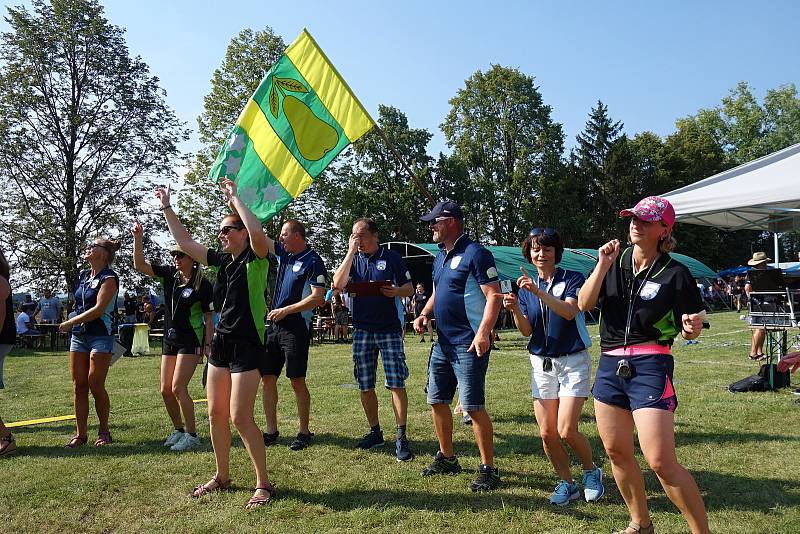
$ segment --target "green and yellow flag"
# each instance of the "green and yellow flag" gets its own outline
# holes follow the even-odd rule
[[[302,33],[287,49],[283,56],[272,66],[243,110],[211,169],[210,178],[219,181],[226,177],[237,183],[240,198],[262,222],[270,219],[303,192],[344,148],[374,127],[373,121],[345,82],[305,28]]]

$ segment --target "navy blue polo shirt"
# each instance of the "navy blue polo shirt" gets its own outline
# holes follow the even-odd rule
[[[521,288],[518,295],[518,300],[521,312],[526,316],[532,327],[532,333],[527,348],[530,353],[542,356],[556,357],[584,350],[591,346],[591,339],[586,327],[583,313],[579,311],[573,320],[567,320],[550,309],[536,296],[526,289]],[[570,297],[577,300],[579,291],[585,281],[584,276],[577,272],[557,268],[551,282],[537,281],[538,287],[563,301]]]
[[[327,272],[322,259],[314,250],[308,248],[296,255],[288,253],[280,243],[275,241],[275,254],[278,260],[277,274],[271,309],[281,308],[299,302],[311,294],[312,287],[325,288]],[[314,311],[310,309],[302,312],[288,315],[281,321],[304,319],[308,328],[310,326]]]
[[[468,345],[472,343],[481,322],[486,304],[486,299],[480,286],[499,281],[494,257],[487,249],[471,240],[466,234],[462,234],[455,242],[453,250],[446,252],[443,244],[439,244],[440,250],[433,264],[433,276],[435,292],[434,313],[440,343],[450,345]]]
[[[402,332],[405,315],[400,297],[391,298],[382,296],[353,296],[351,307],[354,328],[374,332]],[[374,254],[369,255],[359,252],[354,256],[349,275],[353,282],[387,280],[399,287],[411,282],[410,274],[402,257],[397,253],[381,246]]]
[[[115,281],[117,286],[117,292],[110,301],[100,317],[82,325],[76,324],[72,329],[73,334],[82,334],[97,336],[108,336],[113,334],[112,326],[114,319],[119,283],[118,275],[107,265],[92,278],[90,269],[81,271],[77,288],[75,290],[76,313],[80,314],[94,307],[102,284],[111,279]]]

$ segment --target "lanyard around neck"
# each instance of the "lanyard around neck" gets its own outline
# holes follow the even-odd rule
[[[642,290],[647,282],[652,270],[662,256],[659,254],[647,270],[643,279],[634,297],[634,289],[637,275],[634,272],[634,263],[633,252],[631,255],[631,274],[633,275],[630,287],[628,302],[628,310],[624,335],[623,348],[627,347],[632,318],[635,306],[635,300],[639,298]]]

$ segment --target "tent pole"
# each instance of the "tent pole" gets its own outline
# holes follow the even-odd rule
[[[779,239],[778,234],[776,231],[774,234],[773,232],[774,244],[774,255],[775,267],[778,268],[779,266],[780,261],[779,256]]]

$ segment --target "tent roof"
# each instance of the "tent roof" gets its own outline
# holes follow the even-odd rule
[[[766,230],[772,232],[784,232],[800,229],[800,143],[684,187],[662,195],[670,201],[675,209],[677,221],[701,225],[732,229]]]
[[[524,261],[519,247],[503,246],[487,246],[487,248],[494,256],[500,278],[516,280],[521,274],[520,267],[525,267],[530,273],[533,268],[530,263]],[[587,278],[595,266],[597,253],[596,249],[565,249],[562,259],[559,266],[565,269],[580,272]],[[438,254],[439,248],[437,244],[423,243],[407,243],[391,242],[390,248],[400,253],[405,257],[434,256]],[[671,253],[672,257],[687,266],[694,278],[716,278],[716,273],[700,261],[685,255]]]

